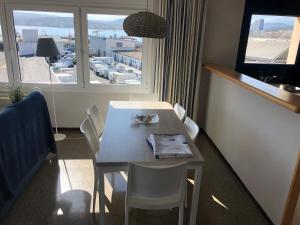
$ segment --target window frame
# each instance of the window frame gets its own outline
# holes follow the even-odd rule
[[[54,4],[37,5],[21,3],[0,3],[0,14],[2,28],[7,30],[3,39],[5,46],[6,63],[7,63],[9,83],[4,83],[10,85],[14,84],[30,88],[38,87],[46,91],[54,90],[56,92],[82,92],[107,93],[118,94],[122,93],[131,94],[152,94],[154,85],[155,49],[154,50],[155,40],[147,38],[143,38],[143,49],[142,58],[143,62],[142,75],[142,83],[134,85],[128,84],[90,84],[88,49],[87,14],[101,14],[124,15],[128,15],[140,11],[146,10],[143,8],[130,9],[121,7],[117,9],[112,6],[108,7],[98,4],[93,8],[90,6],[52,5]],[[13,10],[36,11],[49,12],[74,13],[74,30],[76,47],[77,65],[77,84],[59,84],[53,83],[53,85],[42,83],[32,83],[28,82],[24,83],[21,80],[21,75],[19,65],[18,53],[16,47],[16,39],[13,15]]]
[[[88,90],[101,92],[120,93],[150,93],[152,89],[153,85],[151,78],[154,71],[151,66],[152,62],[154,62],[153,57],[152,43],[151,39],[143,38],[143,45],[142,60],[143,64],[142,71],[142,84],[94,84],[90,83],[89,64],[89,57],[88,34],[88,25],[87,14],[95,14],[118,15],[129,15],[137,12],[141,10],[120,9],[110,8],[93,8],[81,7],[82,35],[83,61],[84,66],[84,70],[85,86]]]
[[[49,6],[35,5],[13,4],[8,4],[6,8],[6,13],[9,41],[11,48],[11,57],[13,65],[14,73],[14,79],[15,83],[24,86],[31,88],[35,87],[39,87],[45,90],[50,89],[51,84],[29,82],[23,83],[21,77],[21,73],[19,67],[19,59],[17,50],[16,45],[16,39],[14,23],[13,12],[14,10],[33,11],[51,12],[68,13],[73,13],[74,25],[74,30],[76,49],[77,67],[76,65],[77,84],[67,84],[59,83],[61,84],[53,83],[52,85],[53,89],[62,90],[70,89],[72,90],[79,89],[83,87],[83,75],[82,70],[81,43],[80,20],[80,15],[78,7],[63,6]]]
[[[2,33],[3,44],[5,57],[6,66],[7,70],[8,82],[0,82],[0,87],[6,87],[9,85],[13,84],[14,82],[13,70],[11,58],[11,51],[9,43],[9,39],[7,29],[7,24],[6,19],[5,8],[3,3],[0,3],[0,18]]]

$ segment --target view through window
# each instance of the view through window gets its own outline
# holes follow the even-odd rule
[[[2,28],[0,23],[0,82],[4,82],[7,83],[8,81],[8,77],[6,63],[5,57],[4,46],[2,34]]]
[[[77,83],[76,66],[76,51],[74,21],[74,14],[72,13],[51,12],[35,11],[28,11],[14,10],[13,15],[19,60],[19,64],[22,83],[50,83],[48,61],[44,58],[35,56],[38,38],[52,37],[56,44],[60,54],[56,57],[51,58],[51,74],[53,83],[72,84]]]
[[[142,50],[143,42],[142,38],[132,37],[127,36],[127,35],[123,29],[123,22],[127,15],[116,15],[94,14],[87,14],[88,24],[89,55],[90,83],[97,84],[141,84],[142,80]]]
[[[252,15],[250,28],[246,52],[245,63],[253,63],[276,64],[295,64],[295,62],[298,50],[300,38],[300,17],[285,16],[267,15]]]

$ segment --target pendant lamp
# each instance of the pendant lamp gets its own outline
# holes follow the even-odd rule
[[[151,38],[163,38],[166,36],[167,30],[167,25],[166,20],[162,17],[153,13],[148,11],[148,0],[147,2],[147,11],[143,11],[132,14],[125,18],[124,22],[123,23],[123,27],[128,36],[144,37]]]

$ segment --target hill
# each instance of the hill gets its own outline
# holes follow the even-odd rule
[[[33,26],[52,27],[56,27],[67,28],[74,27],[74,22],[73,17],[61,16],[51,15],[47,14],[43,15],[34,13],[23,12],[17,11],[15,12],[14,13],[14,24],[18,26]],[[119,19],[111,21],[91,20],[89,22],[89,28],[92,29],[101,29],[118,30],[123,29],[122,24],[123,26],[123,19]]]

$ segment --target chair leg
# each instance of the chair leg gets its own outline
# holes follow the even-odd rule
[[[183,225],[184,215],[184,206],[183,205],[179,207],[179,225]]]
[[[93,199],[93,212],[95,212],[96,197],[97,196],[98,184],[98,174],[95,168],[94,179],[94,184]]]
[[[188,206],[187,192],[187,183],[186,181],[185,195],[184,204],[185,208],[189,207]]]
[[[129,223],[129,212],[130,208],[127,206],[125,206],[125,223],[123,224],[128,225]]]

